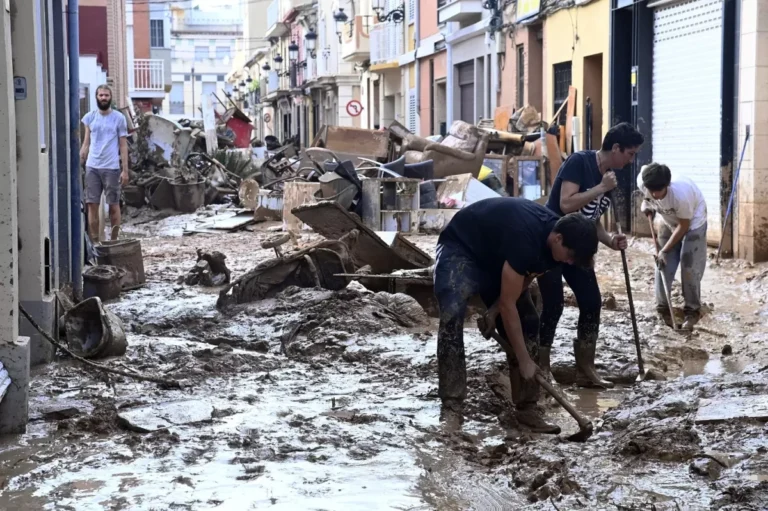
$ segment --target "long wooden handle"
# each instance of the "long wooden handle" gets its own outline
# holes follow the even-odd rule
[[[570,402],[567,401],[541,374],[537,372],[535,378],[538,384],[542,387],[577,421],[580,428],[585,428],[590,422],[577,411]]]

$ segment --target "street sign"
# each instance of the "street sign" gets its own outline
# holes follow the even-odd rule
[[[363,107],[361,103],[357,100],[353,99],[347,103],[346,108],[347,113],[352,117],[356,117],[360,115],[363,111]]]
[[[25,77],[14,77],[13,81],[14,85],[14,92],[15,100],[23,100],[27,99],[27,82]]]

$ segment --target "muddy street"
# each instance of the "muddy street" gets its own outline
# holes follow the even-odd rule
[[[441,414],[435,363],[437,322],[407,300],[395,315],[393,297],[372,293],[356,282],[339,291],[290,287],[265,300],[216,309],[220,289],[183,285],[184,276],[195,265],[197,250],[224,252],[233,280],[275,254],[259,246],[275,224],[259,224],[252,232],[182,235],[185,216],[133,219],[124,234],[141,239],[148,285],[107,305],[126,325],[129,353],[107,364],[181,382],[181,389],[95,372],[66,357],[36,371],[31,384],[30,423],[27,434],[4,439],[0,447],[0,509],[100,510],[389,509],[429,510],[502,509],[692,509],[755,510],[768,508],[768,380],[767,325],[768,267],[737,261],[708,262],[702,293],[708,312],[692,334],[672,332],[654,312],[652,244],[644,239],[632,240],[627,254],[646,364],[657,378],[636,384],[637,367],[620,254],[602,249],[596,266],[605,302],[598,351],[598,369],[620,384],[610,390],[577,389],[567,382],[574,369],[571,346],[579,310],[568,299],[553,348],[553,370],[561,391],[595,424],[595,434],[585,443],[566,442],[565,437],[578,429],[575,421],[550,398],[542,402],[564,430],[560,436],[534,435],[518,427],[512,415],[505,356],[497,344],[480,336],[471,317],[464,325],[470,389],[462,423]],[[434,257],[435,236],[411,236],[409,240]],[[319,238],[303,233],[299,245]],[[672,298],[682,301],[677,281]]]

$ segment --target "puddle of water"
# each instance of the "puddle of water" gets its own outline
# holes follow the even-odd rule
[[[682,361],[682,376],[686,377],[698,375],[717,375],[741,373],[751,361],[738,357],[728,357],[726,358],[694,359],[686,359]]]

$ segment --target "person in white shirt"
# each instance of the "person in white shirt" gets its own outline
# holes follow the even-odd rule
[[[706,204],[702,192],[693,181],[685,177],[672,178],[670,169],[665,165],[657,163],[644,165],[638,178],[638,187],[644,195],[641,207],[642,212],[653,219],[658,212],[662,222],[659,234],[659,247],[657,247],[657,260],[658,264],[655,280],[655,289],[657,310],[671,327],[668,304],[659,271],[663,271],[667,282],[670,287],[678,268],[681,267],[681,281],[685,305],[684,309],[685,317],[682,328],[691,330],[700,318],[701,301],[700,297],[701,283],[706,266],[707,254],[706,236],[707,228],[707,213]]]

